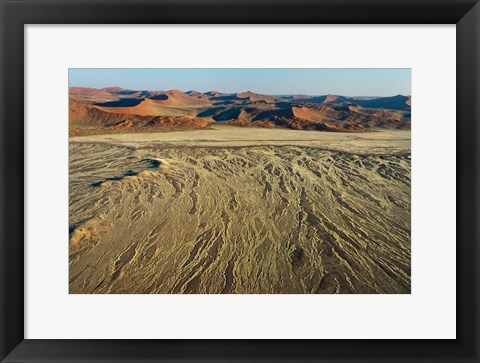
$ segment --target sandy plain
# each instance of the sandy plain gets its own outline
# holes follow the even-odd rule
[[[163,133],[138,133],[95,135],[70,138],[70,159],[69,184],[70,202],[69,279],[70,293],[154,293],[409,293],[411,288],[410,192],[411,183],[410,131],[386,130],[364,133],[342,133],[214,126],[214,129]]]

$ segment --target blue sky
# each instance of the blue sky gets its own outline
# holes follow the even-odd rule
[[[183,91],[194,90],[204,92],[212,90],[229,93],[247,91],[273,95],[292,94],[322,95],[327,94],[335,94],[347,96],[391,96],[399,94],[411,95],[411,69],[384,69],[300,68],[281,69],[277,68],[241,68],[209,69],[205,68],[197,69],[137,69],[133,68],[97,69],[90,68],[80,69],[69,69],[69,87],[87,87],[100,88],[114,86],[138,90],[163,90],[178,89]]]

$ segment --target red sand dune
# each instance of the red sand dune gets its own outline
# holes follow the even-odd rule
[[[220,122],[244,126],[260,126],[267,127],[280,126],[298,129],[338,131],[363,131],[374,128],[410,129],[410,109],[411,97],[399,95],[391,97],[375,98],[353,98],[330,94],[322,96],[311,96],[297,95],[282,97],[263,95],[249,91],[236,94],[230,94],[213,91],[203,93],[193,90],[186,92],[174,89],[167,91],[144,91],[128,90],[117,87],[110,87],[99,89],[72,87],[70,91],[70,126],[83,128],[104,127],[121,129],[156,126],[203,127],[209,123]]]
[[[93,102],[104,102],[117,100],[119,97],[113,94],[106,89],[100,89],[80,87],[71,87],[69,90],[69,95],[74,98],[78,100]]]
[[[314,97],[314,96],[300,94],[296,94],[291,96],[292,99],[308,99]]]
[[[232,95],[228,93],[224,93],[216,91],[207,91],[209,92],[205,92],[204,94],[210,97],[221,97],[230,96]]]
[[[340,96],[336,95],[329,94],[327,95],[326,96],[326,100],[325,98],[324,103],[329,103],[334,102],[338,99],[339,99]]]
[[[149,99],[152,100],[160,104],[174,106],[187,106],[200,105],[208,103],[208,98],[207,100],[191,95],[189,95],[181,91],[177,90],[169,90],[171,91],[160,92],[156,95]]]
[[[273,96],[268,96],[247,91],[247,92],[236,93],[236,97],[240,99],[247,99],[253,102],[257,102],[262,101],[269,103],[272,103],[278,101],[279,99]]]
[[[144,116],[152,115],[157,116],[168,116],[179,115],[195,116],[199,111],[193,107],[198,106],[206,106],[210,104],[209,99],[204,99],[189,95],[177,90],[172,90],[164,92],[158,92],[150,98],[145,98],[136,105],[127,107],[117,107],[96,105],[95,107],[106,112],[129,114]],[[185,107],[181,109],[176,109],[173,107]]]
[[[194,90],[190,90],[192,91],[184,92],[188,95],[192,97],[199,98],[199,99],[208,100],[209,98],[209,96],[201,92]]]
[[[119,87],[107,87],[100,89],[111,93],[115,92],[119,92],[124,90],[123,88]]]
[[[315,110],[310,108],[304,107],[292,107],[293,116],[300,119],[317,122],[324,121],[325,119],[325,111],[321,110]]]
[[[129,114],[145,116],[150,115],[158,116],[164,114],[163,109],[160,102],[150,99],[145,99],[138,104],[138,105],[130,107],[114,107],[94,106],[98,109],[107,112],[114,113]]]

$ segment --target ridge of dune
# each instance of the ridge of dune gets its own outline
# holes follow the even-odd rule
[[[191,90],[186,92],[185,93],[191,97],[195,97],[196,98],[208,100],[209,96],[201,92],[195,90]]]
[[[100,89],[84,87],[69,87],[69,96],[74,98],[78,101],[98,102],[99,101],[104,102],[117,100],[119,97],[113,94],[105,89]]]
[[[154,101],[160,104],[174,106],[188,106],[199,105],[209,103],[208,98],[199,98],[194,95],[190,95],[178,90],[168,90],[170,91],[161,92],[156,95],[149,98],[149,100]]]
[[[341,96],[331,94],[327,94],[329,95],[326,95],[326,97],[324,101],[324,103],[329,103],[334,102],[340,98]]]
[[[211,97],[219,97],[227,96],[231,95],[228,93],[224,93],[212,90],[212,91],[205,92],[204,94]]]
[[[264,95],[251,92],[252,91],[247,91],[245,92],[238,93],[237,92],[236,97],[240,99],[247,99],[253,102],[263,101],[268,103],[272,103],[278,100],[278,98],[271,96]]]
[[[108,107],[100,106],[96,105],[95,107],[106,112],[118,113],[127,114],[141,115],[142,116],[153,115],[157,116],[162,115],[161,111],[155,106],[156,102],[150,99],[143,99],[140,103],[134,106],[130,107]]]
[[[107,87],[100,89],[111,93],[118,92],[126,90],[125,89],[121,87],[115,86],[113,87]]]

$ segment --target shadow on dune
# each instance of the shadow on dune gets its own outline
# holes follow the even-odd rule
[[[213,108],[207,109],[207,110],[202,112],[197,115],[199,117],[208,117],[216,115],[218,113],[225,111],[225,107],[215,107]]]
[[[150,99],[155,100],[167,100],[169,97],[167,95],[161,94],[159,95],[158,95],[150,97]]]
[[[132,107],[137,105],[141,103],[144,99],[142,98],[123,98],[116,101],[112,101],[103,103],[99,103],[95,104],[98,106],[107,107]]]

